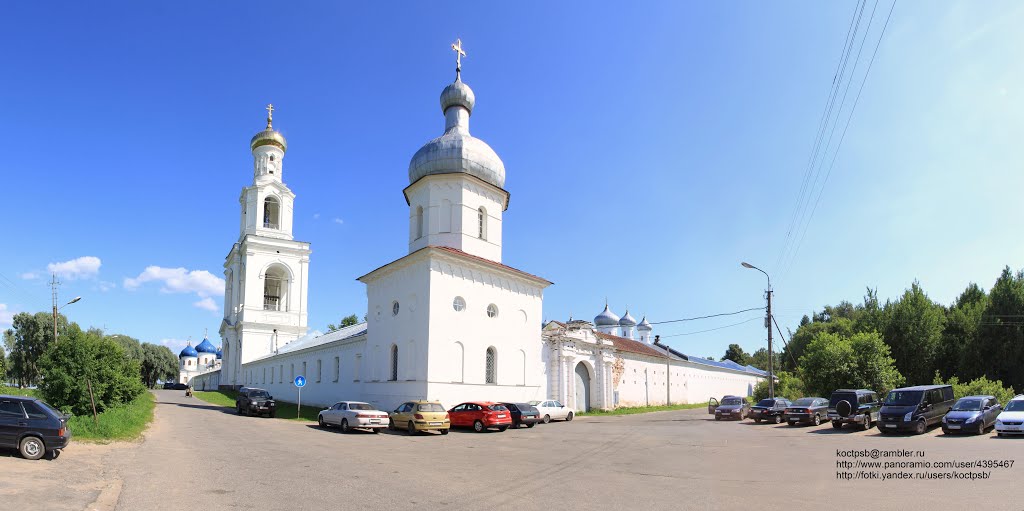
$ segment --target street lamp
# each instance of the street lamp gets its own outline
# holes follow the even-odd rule
[[[58,311],[62,309],[68,305],[75,303],[81,300],[81,295],[71,300],[65,304],[58,308],[54,302],[53,309],[53,321],[54,343],[57,339],[57,321]]]
[[[770,276],[763,270],[753,265],[746,262],[741,262],[741,265],[746,268],[758,270],[766,276],[768,282],[767,293],[767,307],[766,326],[768,329],[768,354],[769,398],[774,398],[774,382],[772,346],[772,290],[770,282]]]

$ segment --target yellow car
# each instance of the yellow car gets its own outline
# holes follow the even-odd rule
[[[441,403],[434,401],[421,401],[407,401],[389,413],[389,430],[396,430],[405,429],[410,435],[420,431],[437,430],[443,435],[448,434],[450,426],[450,417]]]

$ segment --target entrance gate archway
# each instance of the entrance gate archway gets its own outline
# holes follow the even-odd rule
[[[576,365],[575,371],[576,401],[576,409],[579,411],[589,411],[591,400],[591,382],[590,373],[587,366],[582,361]]]

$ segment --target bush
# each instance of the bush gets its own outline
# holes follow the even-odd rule
[[[805,390],[803,381],[796,375],[792,373],[784,371],[779,371],[774,374],[779,381],[775,384],[775,395],[792,401],[805,396]],[[753,390],[754,403],[769,397],[769,384],[767,378],[758,383]]]
[[[967,383],[961,383],[956,376],[950,377],[947,381],[943,381],[938,371],[936,372],[933,384],[947,384],[953,386],[955,400],[962,397],[974,395],[991,395],[997,398],[999,402],[1005,405],[1015,394],[1013,389],[1008,387],[1003,387],[1002,380],[989,380],[983,376]]]
[[[129,403],[145,391],[139,377],[140,369],[138,362],[125,357],[121,346],[109,339],[105,339],[93,333],[80,331],[76,329],[47,348],[39,362],[42,379],[39,389],[45,401],[63,411],[82,416],[92,416],[92,408],[88,386],[91,381],[96,411],[101,412],[118,405]]]
[[[853,334],[849,337],[829,332],[821,332],[814,337],[799,360],[800,372],[803,376],[808,392],[815,395],[828,396],[835,390],[841,388],[867,388],[883,393],[902,384],[905,380],[896,368],[888,346],[877,332],[866,332]]]

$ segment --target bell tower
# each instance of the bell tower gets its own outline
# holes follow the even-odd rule
[[[223,359],[220,386],[234,389],[245,384],[242,364],[273,353],[280,347],[304,335],[307,330],[308,269],[310,250],[309,243],[294,240],[292,231],[295,194],[282,181],[283,164],[288,142],[272,125],[273,105],[268,105],[267,127],[251,138],[250,147],[253,158],[253,181],[240,195],[240,236],[225,259],[224,268],[225,283],[224,316],[220,330],[223,343]]]

